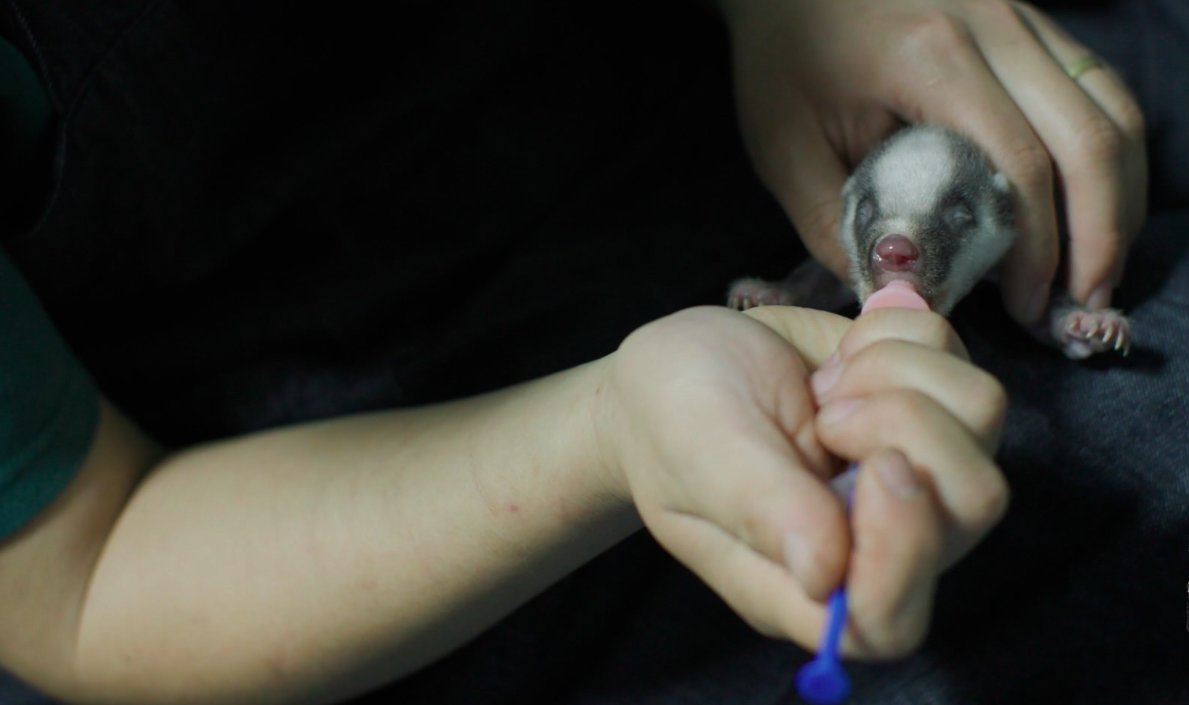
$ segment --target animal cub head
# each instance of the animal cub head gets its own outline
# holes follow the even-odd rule
[[[939,126],[916,126],[901,130],[871,152],[857,168],[843,189],[843,214],[839,236],[849,255],[851,283],[861,302],[892,280],[909,281],[936,311],[946,315],[1005,254],[1015,238],[1010,188],[1006,178],[993,170],[981,152],[969,139]]]

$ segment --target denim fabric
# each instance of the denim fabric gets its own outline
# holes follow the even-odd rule
[[[780,277],[802,254],[779,211],[751,174],[734,131],[724,40],[712,21],[679,2],[646,4],[626,23],[604,9],[543,2],[475,3],[466,14],[412,2],[401,20],[378,28],[354,15],[303,14],[293,4],[104,0],[82,15],[61,0],[40,0],[25,7],[28,31],[40,38],[62,121],[54,199],[38,226],[8,246],[104,388],[158,435],[179,443],[361,409],[450,398],[535,376],[606,353],[634,326],[683,306],[720,301],[729,280],[742,274]],[[1187,637],[1180,618],[1188,575],[1189,489],[1186,482],[1189,318],[1189,194],[1185,70],[1189,65],[1189,10],[1178,0],[1062,8],[1077,34],[1131,77],[1151,121],[1156,213],[1136,245],[1120,300],[1134,318],[1135,344],[1131,358],[1078,364],[1039,347],[1006,318],[994,290],[978,289],[953,315],[975,358],[1002,378],[1013,398],[1000,457],[1014,492],[1010,515],[985,544],[942,580],[934,628],[922,652],[898,664],[854,666],[855,703],[1189,703]],[[456,654],[361,702],[450,705],[771,704],[793,702],[791,676],[806,654],[756,635],[645,536],[637,536],[592,562]]]

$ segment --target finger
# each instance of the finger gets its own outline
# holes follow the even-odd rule
[[[920,642],[928,623],[935,580],[940,570],[943,519],[925,481],[914,474],[901,453],[885,449],[862,463],[854,503],[854,524],[857,537],[847,583],[851,607],[843,649],[848,655],[863,658],[891,658],[903,655]],[[686,542],[678,553],[698,555],[701,559],[688,564],[692,571],[754,628],[770,637],[790,638],[809,650],[817,648],[827,614],[821,601],[810,598],[789,572],[742,546],[734,536],[712,522],[690,515],[672,516],[675,532]]]
[[[765,306],[746,310],[742,313],[766,325],[788,342],[810,369],[815,369],[833,354],[846,332],[854,322],[850,319],[837,314],[805,308],[780,306]]]
[[[849,543],[844,508],[821,477],[805,470],[810,461],[800,455],[781,430],[756,418],[742,418],[725,425],[717,415],[715,426],[693,425],[703,431],[691,438],[686,458],[696,458],[694,467],[686,467],[688,494],[680,503],[663,505],[668,514],[697,516],[720,527],[735,538],[741,550],[747,550],[789,571],[812,597],[823,598],[842,580]],[[700,559],[696,552],[677,556],[691,565]],[[644,515],[645,522],[665,521],[665,517]],[[808,417],[812,417],[813,409],[802,395]],[[812,432],[812,423],[804,423],[805,431]],[[682,549],[666,544],[675,554]]]
[[[1070,282],[1080,286],[1071,293],[1083,302],[1090,291],[1080,284],[1109,280],[1127,239],[1123,205],[1130,195],[1122,179],[1126,143],[1115,123],[1084,90],[1067,75],[1062,63],[1055,59],[1020,13],[1008,2],[990,2],[977,5],[977,21],[972,23],[977,41],[989,65],[1030,122],[1054,160],[1065,197],[1067,220],[1071,237]]]
[[[1071,248],[1069,289],[1073,295],[1097,308],[1110,305],[1110,288],[1117,284],[1125,263],[1127,248],[1142,226],[1147,212],[1147,164],[1144,117],[1136,99],[1118,74],[1105,64],[1088,71],[1076,79],[1077,88],[1093,101],[1114,126],[1121,141],[1119,148],[1120,166],[1117,176],[1122,194],[1119,200],[1118,228],[1120,245],[1107,273],[1095,278],[1093,262],[1083,262],[1084,258],[1098,259],[1093,242],[1079,240],[1084,231],[1079,230],[1074,216],[1078,214],[1071,202],[1069,217],[1071,236],[1075,245]],[[1094,54],[1046,16],[1028,4],[1018,3],[1017,8],[1057,64],[1063,66]]]
[[[894,390],[859,399],[840,399],[823,406],[818,415],[816,426],[821,442],[839,457],[852,460],[866,457],[885,448],[897,449],[908,457],[914,468],[925,474],[934,485],[948,523],[955,529],[946,545],[947,560],[952,561],[963,555],[1002,515],[1006,508],[1008,492],[1004,479],[979,442],[964,425],[930,397],[911,390]]]
[[[800,123],[784,123],[766,126],[760,133],[769,135],[769,141],[752,153],[757,173],[791,220],[811,255],[844,282],[850,281],[848,259],[838,237],[839,226],[842,213],[841,192],[848,175],[847,167],[832,147],[828,136],[808,117],[802,117]],[[784,100],[774,99],[779,105],[769,107],[769,114],[783,118],[789,116],[812,116],[813,112],[806,106],[797,106],[790,97]]]
[[[1084,73],[1075,80],[1077,84],[1115,124],[1128,145],[1125,155],[1134,158],[1146,165],[1146,152],[1142,148],[1146,132],[1145,118],[1137,100],[1118,72],[1105,63]],[[1095,53],[1074,38],[1048,16],[1025,3],[1016,3],[1017,8],[1057,63],[1064,66]],[[1145,198],[1125,201],[1136,213],[1137,219],[1132,225],[1137,229],[1145,214]],[[1139,176],[1145,176],[1142,193],[1146,194],[1146,167]]]
[[[1069,227],[1072,239],[1071,280],[1099,281],[1109,276],[1123,242],[1122,203],[1124,195],[1121,173],[1123,139],[1114,123],[1051,56],[1013,6],[1005,1],[978,4],[976,21],[971,23],[976,40],[994,73],[1027,118],[1054,161],[1065,191]],[[1072,293],[1082,301],[1088,291]]]
[[[840,359],[847,359],[874,343],[887,340],[900,340],[947,352],[964,360],[969,358],[966,348],[948,322],[942,317],[933,313],[900,308],[869,310],[858,318],[838,343],[838,351]]]
[[[812,377],[812,384],[817,402],[823,406],[835,400],[861,398],[895,390],[911,390],[932,399],[973,433],[986,453],[993,453],[998,444],[1007,404],[1005,389],[992,375],[945,352],[917,343],[893,340],[885,340],[867,347],[834,367],[821,370]]]
[[[696,517],[718,526],[756,556],[796,574],[811,594],[824,594],[840,581],[846,560],[847,536],[843,508],[823,482],[835,463],[813,435],[814,406],[806,385],[806,366],[777,333],[762,324],[722,308],[704,308],[670,316],[638,330],[623,343],[618,372],[628,381],[669,362],[675,349],[688,359],[664,394],[629,394],[638,384],[619,393],[630,418],[652,419],[646,437],[626,433],[640,442],[622,447],[623,461],[638,468],[625,474],[641,516],[660,542],[693,567],[701,558],[685,537],[670,530],[679,517]],[[713,345],[704,340],[704,326],[713,320],[729,334]],[[726,358],[744,362],[740,374],[722,374],[723,345],[730,351]],[[656,443],[656,438],[682,439],[680,444]]]
[[[948,321],[936,314],[901,308],[892,308],[872,310],[854,320],[836,314],[797,307],[769,306],[750,309],[741,313],[765,324],[788,342],[811,369],[817,369],[828,362],[835,363],[838,358],[847,358],[873,343],[885,340],[903,340],[943,351],[967,361],[970,355]]]
[[[712,521],[693,515],[672,514],[663,520],[676,540],[665,544],[666,549],[685,565],[751,626],[759,632],[770,637],[791,639],[806,649],[816,648],[824,619],[824,608],[822,602],[807,595],[802,585],[786,567],[770,560],[740,542],[737,537]]]
[[[854,502],[855,530],[860,539],[854,547],[848,585],[852,607],[843,649],[849,655],[864,658],[889,658],[903,655],[918,643],[928,623],[935,579],[939,571],[943,524],[941,513],[924,480],[916,476],[901,453],[885,449],[862,463]],[[703,557],[690,568],[754,628],[768,636],[790,638],[809,650],[817,648],[827,614],[823,602],[808,597],[789,572],[741,546],[736,538],[713,523],[690,515],[674,516],[675,530],[687,543],[682,552]]]
[[[935,583],[941,568],[944,523],[941,511],[925,479],[917,475],[903,454],[893,450],[882,450],[869,457],[861,466],[852,507],[852,523],[855,539],[847,582],[850,611],[844,649],[852,655],[871,658],[894,658],[906,655],[920,643],[926,633],[932,608]]]
[[[899,89],[893,108],[911,120],[943,123],[971,137],[984,149],[991,161],[1012,182],[1019,237],[1008,254],[1003,273],[1003,287],[1007,308],[1014,318],[1027,324],[1037,321],[1044,312],[1058,260],[1057,224],[1053,198],[1051,161],[1044,146],[1021,111],[984,60],[964,26],[942,13],[920,23],[899,47],[905,61],[896,63],[897,71],[885,78]]]

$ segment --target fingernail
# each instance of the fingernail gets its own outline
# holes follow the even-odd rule
[[[839,361],[840,359],[836,352],[832,357],[825,362],[810,378],[810,383],[816,397],[820,399],[835,385],[842,373],[842,367]]]
[[[912,499],[921,493],[922,485],[919,479],[902,455],[896,453],[880,457],[876,469],[879,477],[885,487],[893,494],[903,499]]]
[[[810,556],[808,548],[803,538],[796,533],[790,533],[785,536],[784,548],[785,562],[787,567],[795,578],[804,586],[810,567]]]
[[[1110,306],[1112,295],[1112,286],[1108,283],[1104,283],[1097,288],[1087,297],[1086,304],[1090,309],[1103,309]]]
[[[824,424],[833,424],[841,421],[853,414],[861,405],[860,400],[854,399],[846,399],[828,403],[821,408],[817,417],[818,422]]]

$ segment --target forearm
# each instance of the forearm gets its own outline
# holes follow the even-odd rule
[[[637,527],[637,518],[621,492],[607,486],[591,416],[601,379],[600,362],[533,383],[476,399],[417,410],[371,414],[291,428],[201,447],[167,458],[140,485],[122,513],[97,564],[79,614],[75,667],[78,684],[112,702],[328,702],[408,673],[451,650]]]

